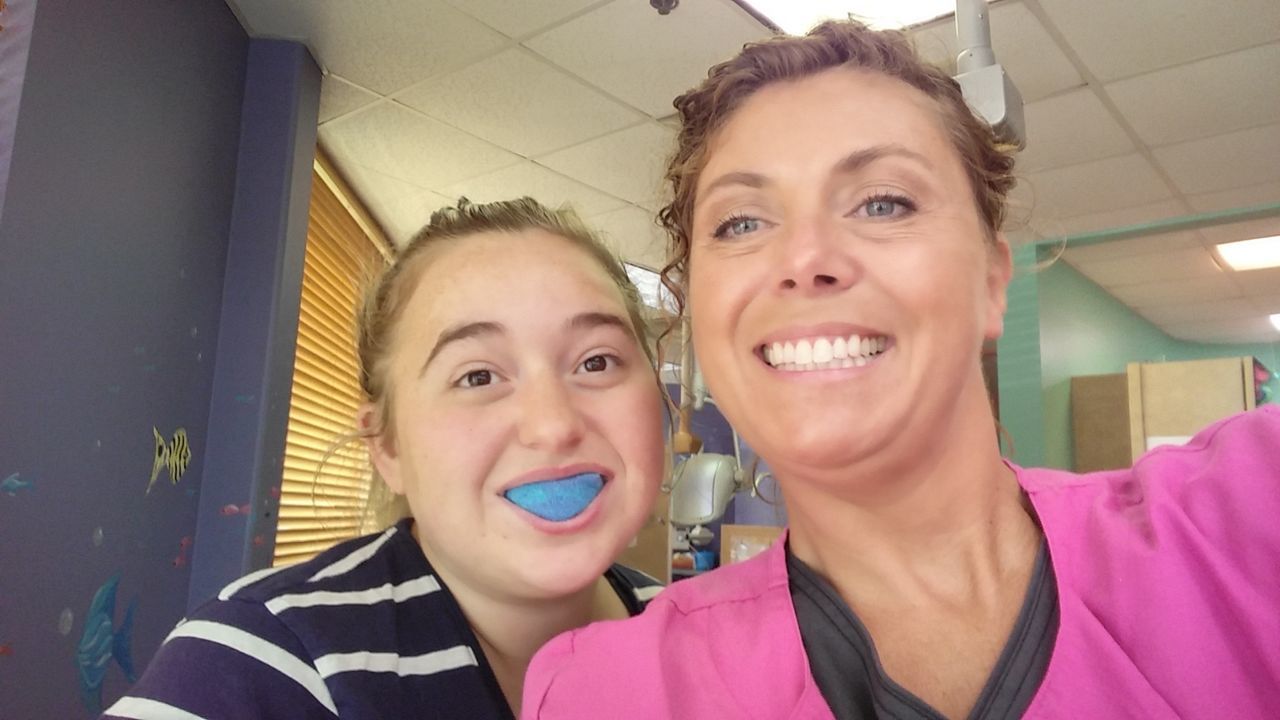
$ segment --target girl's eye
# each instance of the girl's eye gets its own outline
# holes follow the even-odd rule
[[[588,358],[579,366],[588,373],[595,373],[602,372],[608,369],[612,361],[616,364],[616,359],[611,356],[603,355],[595,355]]]
[[[462,387],[476,387],[489,385],[493,382],[492,372],[488,370],[474,370],[467,373],[459,380],[458,384]]]
[[[713,237],[717,239],[723,239],[739,237],[759,230],[762,224],[759,219],[746,216],[734,216],[724,221],[713,231]]]
[[[915,210],[914,204],[909,200],[903,197],[891,195],[882,195],[868,199],[858,210],[863,212],[855,212],[855,214],[863,214],[867,217],[878,218],[890,218],[899,217]]]

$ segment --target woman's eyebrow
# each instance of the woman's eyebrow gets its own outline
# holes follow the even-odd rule
[[[500,323],[489,321],[480,321],[458,324],[447,328],[440,333],[434,346],[420,371],[420,375],[425,372],[432,360],[439,355],[444,348],[451,343],[478,336],[496,334],[506,334],[506,328]]]
[[[839,160],[832,168],[836,173],[845,174],[856,172],[880,160],[891,157],[899,157],[911,160],[931,170],[935,167],[927,156],[895,143],[890,143],[869,147],[852,152]],[[768,186],[772,181],[764,174],[746,171],[732,171],[721,175],[710,182],[698,195],[705,196],[720,188],[738,185],[756,189]]]

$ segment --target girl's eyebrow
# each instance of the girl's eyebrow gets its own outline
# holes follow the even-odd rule
[[[490,321],[480,321],[458,324],[447,328],[441,332],[437,339],[436,343],[420,371],[420,375],[425,372],[432,360],[439,355],[444,348],[451,343],[478,336],[506,333],[506,328],[501,323]]]

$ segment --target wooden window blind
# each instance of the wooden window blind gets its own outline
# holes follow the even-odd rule
[[[355,331],[365,281],[389,255],[387,242],[322,155],[318,157],[313,177],[302,283],[297,345],[283,466],[280,503],[273,565],[279,566],[307,560],[337,542],[360,534],[371,477],[364,445],[353,438],[356,413],[363,397],[359,386]]]

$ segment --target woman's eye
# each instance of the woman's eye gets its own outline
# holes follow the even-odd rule
[[[608,369],[610,364],[610,356],[602,355],[595,355],[588,358],[582,363],[580,367],[587,372],[591,373],[602,372]]]
[[[458,384],[463,387],[476,387],[489,385],[493,382],[492,372],[488,370],[474,370],[467,373],[459,380]]]
[[[738,237],[758,231],[762,224],[758,218],[744,216],[730,218],[721,223],[713,232],[713,236],[718,239]]]
[[[888,218],[899,217],[915,209],[914,205],[905,198],[893,196],[872,197],[864,203],[855,214],[862,214],[867,217],[878,218]]]

